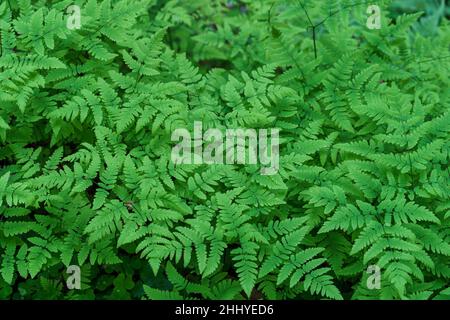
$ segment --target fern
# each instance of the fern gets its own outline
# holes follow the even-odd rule
[[[450,120],[448,23],[444,8],[427,5],[427,12],[399,12],[399,1],[382,0],[372,1],[382,9],[382,27],[378,30],[367,29],[367,2],[348,0],[318,1],[221,1],[80,0],[81,28],[67,28],[69,0],[10,0],[0,2],[0,297],[6,299],[416,299],[449,299],[450,251],[449,223],[450,213]],[[190,130],[200,120],[205,129],[280,129],[279,170],[273,175],[261,175],[261,164],[178,164],[171,161],[173,130],[183,128]],[[81,267],[81,290],[65,290],[66,269],[73,264]],[[370,266],[380,268],[380,288],[369,288]]]

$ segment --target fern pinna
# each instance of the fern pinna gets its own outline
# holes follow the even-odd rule
[[[60,0],[11,0],[0,3],[0,297],[4,299],[40,298],[73,299],[449,299],[450,259],[450,111],[448,46],[450,33],[445,15],[420,20],[423,13],[395,14],[389,1],[371,1],[382,9],[382,27],[378,31],[366,28],[367,3],[350,0],[317,1],[295,0],[246,1]],[[259,165],[202,164],[176,165],[171,161],[171,133],[177,128],[191,128],[196,120],[211,128],[280,128],[280,169],[275,175],[261,175]],[[67,290],[64,281],[66,268],[72,264],[81,267],[81,290]],[[71,5],[80,6],[81,28],[67,28],[67,8]],[[379,288],[368,287],[373,265],[380,270]],[[436,21],[433,29],[423,21]]]

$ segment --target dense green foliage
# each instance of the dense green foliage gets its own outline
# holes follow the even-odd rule
[[[143,298],[268,299],[450,299],[450,104],[449,57],[450,32],[444,1],[431,1],[425,12],[391,1],[370,1],[381,6],[382,28],[371,30],[366,27],[368,1],[335,0],[284,1],[168,0],[3,0],[0,7],[0,299],[139,299]],[[173,129],[191,126],[198,120],[212,128],[280,128],[280,170],[276,175],[262,176],[257,165],[174,165],[170,160]],[[67,290],[65,281],[68,265],[81,266],[81,290]],[[66,27],[66,8],[74,3],[81,7],[81,28],[72,30]],[[375,264],[381,269],[381,289],[369,289],[367,268]]]

